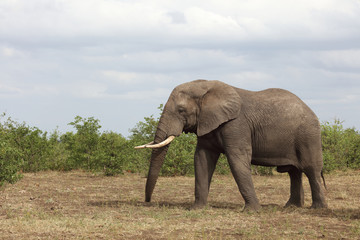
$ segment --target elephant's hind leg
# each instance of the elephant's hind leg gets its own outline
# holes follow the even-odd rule
[[[309,180],[312,196],[312,204],[311,208],[327,208],[327,204],[325,200],[324,192],[321,180],[321,170],[319,170],[315,168],[309,168],[304,171]]]
[[[310,184],[312,197],[312,208],[326,208],[327,204],[325,198],[324,189],[322,185],[322,175],[323,161],[321,140],[320,129],[315,129],[311,128],[307,129],[305,126],[299,137],[296,146],[296,154],[300,165],[300,169],[304,172],[308,179]]]
[[[289,174],[290,178],[290,197],[285,206],[286,207],[293,206],[302,207],[304,204],[304,191],[302,183],[302,171],[295,167],[290,165],[285,165],[287,166],[278,166],[277,169],[278,172],[283,173],[287,172]]]
[[[288,201],[285,206],[286,207],[293,206],[302,207],[304,204],[304,191],[302,181],[302,172],[298,169],[294,167],[292,167],[288,172],[288,173],[290,177],[291,184],[290,189],[290,197]]]
[[[322,174],[321,176],[323,164],[321,147],[321,143],[320,143],[312,147],[305,147],[303,153],[300,158],[300,159],[303,164],[303,171],[307,177],[309,181],[311,189],[312,199],[312,208],[326,208],[327,204],[325,198],[324,190],[322,184]]]

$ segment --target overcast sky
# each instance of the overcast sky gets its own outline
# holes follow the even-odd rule
[[[173,88],[182,83],[197,79],[216,79],[238,87],[250,90],[260,90],[271,87],[288,89],[304,100],[314,111],[321,121],[331,121],[335,118],[343,119],[345,127],[354,127],[360,130],[360,0],[304,0],[300,1],[284,0],[200,0],[18,0],[0,0],[0,111],[18,121],[50,131],[58,127],[61,132],[72,130],[67,124],[77,115],[99,119],[104,131],[111,130],[128,136],[130,128],[147,116],[158,115],[158,106],[166,101]]]

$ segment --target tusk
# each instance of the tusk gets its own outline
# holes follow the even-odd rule
[[[169,136],[167,139],[160,143],[152,145],[147,145],[146,148],[160,148],[165,146],[171,143],[175,138],[175,136]]]
[[[150,145],[154,143],[154,141],[152,141],[148,143],[147,144],[134,147],[136,149],[141,149],[146,148],[147,145]]]
[[[136,147],[135,147],[136,149],[145,148],[160,148],[165,146],[171,143],[175,138],[175,136],[169,136],[168,138],[160,143],[156,144],[149,143],[149,144],[144,145]]]

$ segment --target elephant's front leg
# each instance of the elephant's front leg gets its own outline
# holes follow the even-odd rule
[[[219,157],[220,153],[214,151],[209,149],[207,149],[198,144],[196,150],[194,159],[195,171],[195,202],[192,209],[196,209],[204,207],[207,204],[207,200],[210,187],[211,180],[217,161]]]
[[[245,205],[244,210],[254,210],[256,211],[260,209],[260,205],[257,197],[255,191],[252,179],[251,172],[251,148],[242,150],[232,148],[231,150],[226,153],[231,170],[239,189],[241,194],[245,201]]]

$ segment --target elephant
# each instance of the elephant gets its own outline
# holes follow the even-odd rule
[[[145,201],[150,202],[159,173],[171,141],[182,133],[195,133],[197,137],[197,144],[194,156],[195,180],[195,201],[191,209],[202,208],[206,206],[212,177],[220,154],[225,154],[232,174],[245,203],[244,210],[259,210],[261,206],[255,192],[251,172],[251,164],[256,165],[277,167],[278,172],[287,172],[290,177],[290,197],[285,206],[292,206],[302,207],[304,203],[304,192],[302,182],[302,172],[306,175],[310,183],[312,198],[312,208],[326,208],[327,204],[325,200],[323,187],[321,183],[323,165],[321,135],[319,120],[312,110],[299,98],[287,90],[272,88],[261,91],[251,91],[237,88],[217,80],[195,80],[175,87],[163,109],[155,134],[154,141],[135,148],[152,148],[149,171],[146,182]]]

